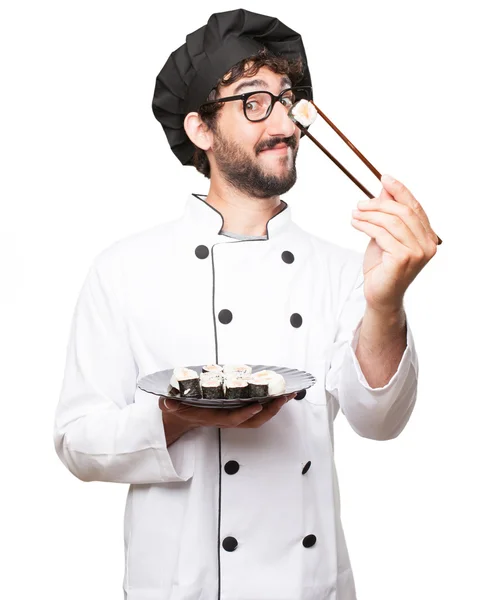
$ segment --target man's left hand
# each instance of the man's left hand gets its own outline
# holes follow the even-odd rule
[[[357,211],[353,211],[352,225],[357,229],[366,233],[371,239],[365,252],[363,268],[364,276],[364,293],[368,306],[378,312],[393,312],[401,310],[405,293],[411,282],[436,253],[439,239],[431,227],[428,217],[420,204],[408,189],[400,182],[383,175],[381,180],[383,187],[379,197],[359,202]]]

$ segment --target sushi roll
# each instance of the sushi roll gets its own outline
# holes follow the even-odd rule
[[[194,370],[181,367],[174,369],[170,384],[173,388],[178,389],[182,397],[192,397],[201,398],[201,387],[198,373]]]
[[[221,374],[223,373],[223,369],[220,365],[214,364],[209,364],[211,365],[206,365],[202,367],[202,373],[210,373],[215,374],[219,373]]]
[[[202,393],[203,398],[208,399],[220,399],[224,397],[223,378],[222,373],[213,373],[208,372],[200,374],[200,382]]]
[[[243,378],[232,375],[225,378],[224,385],[224,397],[227,399],[249,398],[249,385],[247,380]]]
[[[309,127],[315,120],[318,114],[314,106],[308,100],[302,99],[292,105],[287,115],[294,121],[298,123],[304,127]]]
[[[223,366],[223,370],[225,377],[228,375],[233,375],[236,377],[247,377],[251,375],[252,371],[252,367],[248,365],[244,364],[227,364]]]
[[[254,374],[248,378],[249,392],[250,397],[263,397],[282,394],[286,388],[286,383],[284,377],[280,374],[274,371],[268,370],[264,370]]]

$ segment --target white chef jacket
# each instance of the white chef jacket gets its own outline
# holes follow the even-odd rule
[[[407,346],[396,373],[385,387],[372,389],[363,375],[354,352],[365,305],[361,254],[310,235],[292,221],[290,208],[285,202],[282,211],[267,222],[267,240],[239,241],[221,234],[224,219],[199,195],[190,196],[183,217],[118,241],[96,256],[81,291],[74,313],[54,433],[56,451],[67,468],[80,480],[130,483],[125,514],[125,562],[124,591],[126,600],[355,600],[355,587],[340,517],[340,503],[333,451],[333,421],[340,408],[357,434],[379,441],[397,437],[408,420],[416,400],[418,364],[411,331],[407,325]],[[167,449],[158,397],[136,388],[139,378],[162,369],[214,362],[276,365],[306,370],[314,375],[318,383],[285,405],[275,417],[258,429],[202,427],[189,431]]]

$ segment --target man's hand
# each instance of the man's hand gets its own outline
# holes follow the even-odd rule
[[[242,428],[258,428],[277,414],[284,404],[296,396],[296,393],[280,396],[263,405],[256,403],[247,405],[241,408],[229,409],[196,408],[168,398],[159,397],[159,406],[163,413],[163,420],[167,444],[170,445],[186,432],[197,427]]]
[[[368,306],[376,312],[390,314],[399,312],[402,307],[403,298],[407,288],[421,270],[437,252],[437,245],[441,242],[431,226],[425,211],[409,190],[400,182],[383,175],[382,180],[383,188],[379,197],[358,203],[358,210],[353,211],[352,225],[357,229],[364,232],[372,238],[366,250],[364,258],[364,292]]]

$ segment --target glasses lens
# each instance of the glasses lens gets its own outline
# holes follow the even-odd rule
[[[258,92],[248,97],[244,103],[245,109],[245,113],[248,119],[252,121],[263,119],[267,114],[272,101],[271,97],[268,93],[262,92]]]
[[[281,102],[288,110],[294,104],[295,100],[295,89],[291,89],[284,91],[281,95]]]

